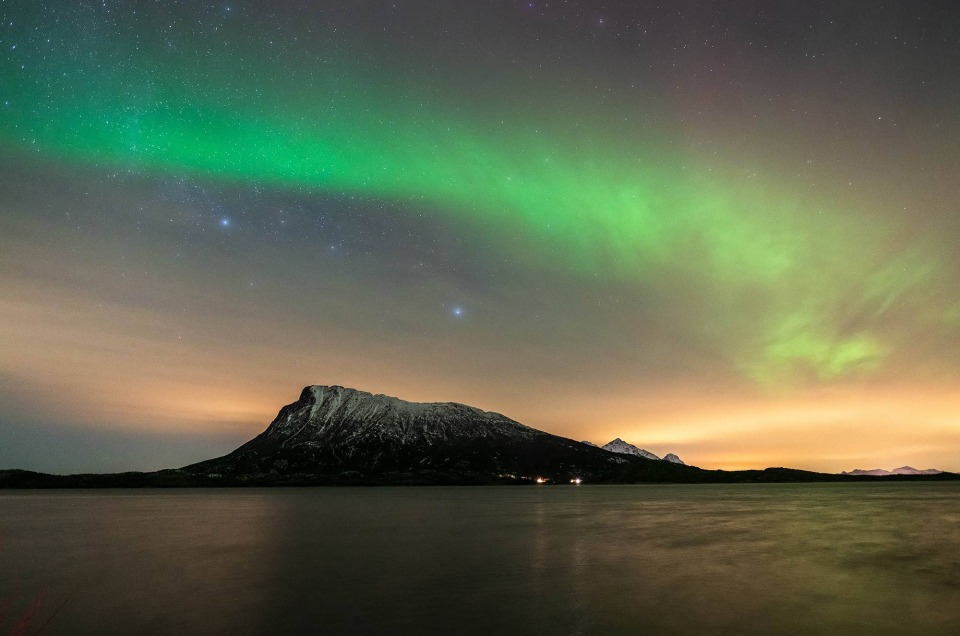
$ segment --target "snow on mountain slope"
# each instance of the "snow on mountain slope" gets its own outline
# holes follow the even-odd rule
[[[542,475],[559,479],[610,477],[634,465],[629,457],[615,456],[596,447],[534,429],[501,415],[458,403],[416,403],[339,386],[307,386],[297,401],[282,408],[267,430],[228,455],[185,467],[184,471],[233,475],[295,474],[394,473],[439,471],[447,475],[481,475],[530,479]],[[650,467],[634,467],[642,472]]]
[[[619,454],[632,455],[654,460],[660,459],[657,455],[628,443],[619,438],[617,438],[601,447],[605,450]]]
[[[298,401],[284,408],[265,432],[241,448],[277,445],[287,447],[310,442],[340,445],[355,445],[362,441],[390,442],[404,444],[413,443],[431,445],[441,441],[456,440],[462,442],[498,436],[525,439],[545,434],[499,414],[456,403],[414,403],[391,397],[338,386],[309,386],[304,389]]]

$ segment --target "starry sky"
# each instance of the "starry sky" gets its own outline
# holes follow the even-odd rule
[[[953,2],[755,1],[713,2],[489,1],[205,2],[7,0],[0,13],[0,466],[57,472],[143,470],[183,465],[227,452],[256,434],[307,384],[338,384],[419,401],[459,401],[495,411],[556,434],[603,443],[615,437],[710,468],[785,466],[827,471],[910,465],[960,471],[960,10]]]

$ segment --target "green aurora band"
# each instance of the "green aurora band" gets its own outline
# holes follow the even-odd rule
[[[457,102],[455,94],[422,88],[351,62],[294,60],[280,69],[256,61],[260,52],[250,43],[209,55],[166,55],[159,43],[117,43],[115,57],[95,52],[96,36],[5,51],[0,69],[5,100],[0,139],[6,153],[30,154],[75,164],[316,191],[392,201],[418,214],[425,211],[461,220],[466,228],[497,238],[504,251],[524,252],[541,267],[561,274],[627,284],[653,295],[676,293],[685,299],[676,320],[759,384],[774,387],[805,380],[827,380],[871,373],[922,329],[956,329],[960,312],[956,292],[943,288],[944,257],[931,245],[903,244],[897,239],[903,223],[882,223],[756,179],[726,176],[649,133],[623,127],[600,111],[584,131],[585,118],[555,105],[532,109],[538,116],[498,117]]]

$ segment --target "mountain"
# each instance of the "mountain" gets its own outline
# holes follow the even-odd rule
[[[338,386],[307,386],[296,401],[282,408],[267,430],[229,454],[178,469],[110,474],[53,475],[21,470],[0,470],[0,488],[103,488],[265,486],[588,483],[744,483],[957,480],[960,475],[949,473],[926,474],[907,467],[898,470],[915,472],[880,476],[827,474],[784,468],[733,471],[707,470],[685,465],[672,453],[660,461],[654,455],[618,439],[608,444],[615,452],[534,429],[499,414],[456,403],[415,403]]]
[[[605,450],[620,454],[637,456],[653,460],[661,460],[661,458],[651,452],[628,443],[619,438],[617,438],[601,447]],[[681,465],[686,465],[676,454],[669,453],[662,458],[663,461]]]
[[[929,475],[942,473],[942,471],[935,469],[927,469],[919,470],[906,465],[902,467],[892,470],[892,474],[899,475]]]
[[[869,470],[856,469],[848,472],[844,471],[841,475],[860,476],[869,476],[880,477],[894,475],[935,475],[940,474],[944,471],[933,469],[918,470],[909,466],[904,466],[890,471],[878,468]]]
[[[188,473],[240,480],[271,479],[286,475],[320,475],[340,479],[434,482],[534,481],[538,478],[565,483],[578,477],[589,482],[624,480],[628,474],[647,474],[684,481],[691,477],[681,472],[688,467],[675,466],[667,470],[640,457],[628,457],[531,428],[502,415],[455,403],[416,403],[339,386],[307,386],[297,401],[282,408],[267,430],[228,455],[182,468]]]
[[[615,453],[642,457],[653,460],[661,460],[658,456],[646,450],[625,442],[621,438],[617,438],[601,447],[605,450]]]

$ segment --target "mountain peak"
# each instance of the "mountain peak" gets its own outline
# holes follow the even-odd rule
[[[909,466],[903,466],[890,471],[878,468],[869,470],[857,469],[848,472],[846,471],[841,472],[842,475],[859,476],[872,476],[879,477],[893,475],[933,475],[940,474],[942,471],[935,469],[918,470]]]
[[[393,401],[406,404],[417,404],[419,403],[405,401],[395,397],[382,394],[375,394],[365,391],[339,385],[307,385],[301,393],[300,401],[310,400],[318,402],[322,402],[333,399],[352,399],[386,401]]]
[[[606,478],[631,466],[632,461],[577,442],[534,429],[499,414],[455,402],[419,403],[336,385],[309,385],[302,390],[298,400],[283,407],[264,432],[226,456],[187,467],[192,472],[238,476],[309,474],[342,475],[348,474],[379,475],[444,475],[443,480],[473,477],[530,480],[541,477],[561,480]]]
[[[625,442],[621,438],[617,438],[601,447],[605,450],[619,454],[632,455],[654,460],[660,460],[658,456],[646,450]]]
[[[475,414],[479,416],[493,416],[512,422],[518,426],[528,428],[497,413],[487,412],[471,406],[453,402],[413,402],[383,394],[377,394],[338,385],[311,385],[304,388],[298,401],[290,406],[310,404],[312,408],[312,415],[335,412],[345,416],[353,415],[370,414],[371,409],[376,413],[396,412],[410,416],[426,413],[436,413],[440,411],[455,411]]]

